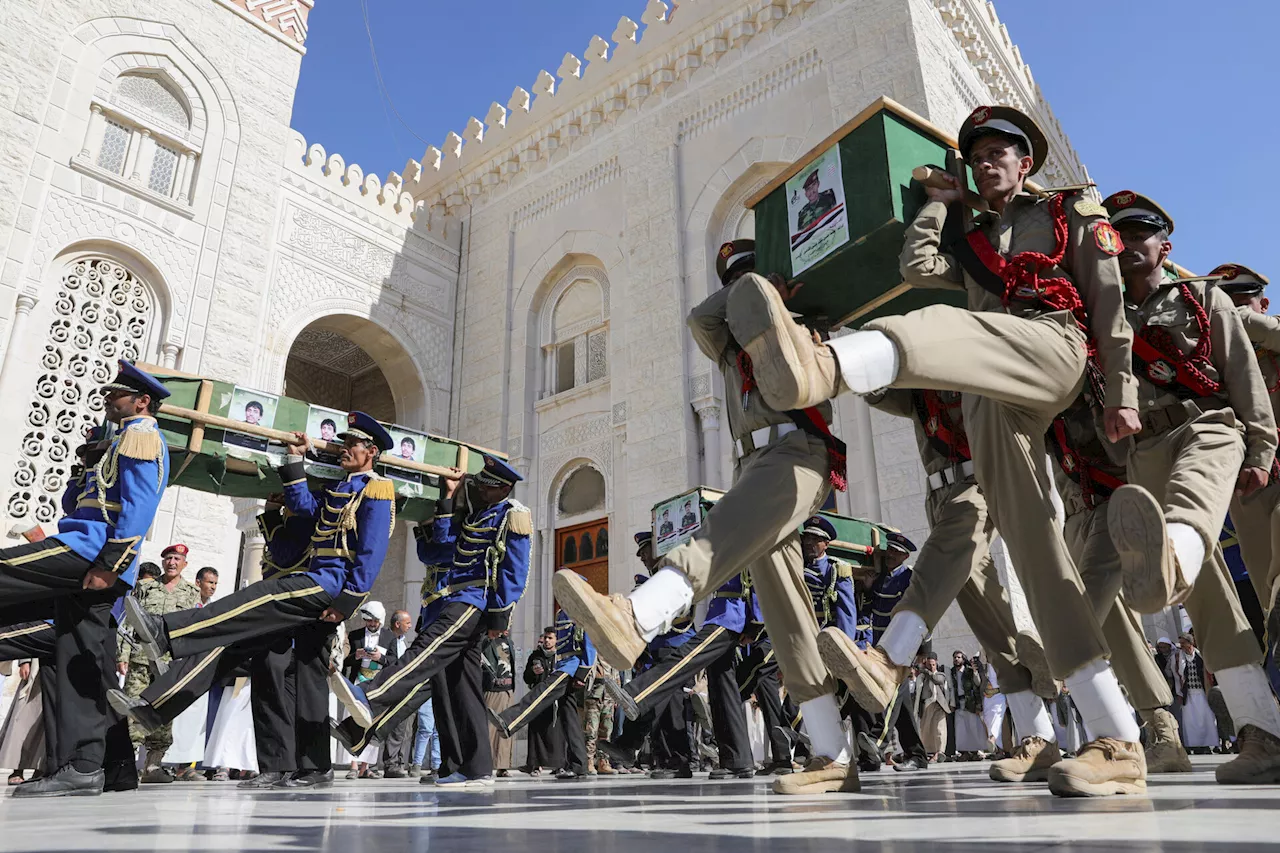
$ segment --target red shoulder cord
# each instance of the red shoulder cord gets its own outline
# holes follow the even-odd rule
[[[1198,339],[1191,353],[1185,355],[1165,327],[1143,325],[1138,335],[1176,365],[1182,365],[1186,371],[1202,384],[1204,390],[1211,394],[1218,394],[1222,384],[1211,379],[1203,370],[1203,365],[1211,365],[1212,345],[1210,321],[1204,308],[1194,296],[1186,283],[1181,281],[1178,285],[1183,300],[1193,314],[1198,330]]]
[[[799,427],[807,432],[820,438],[825,445],[828,453],[828,479],[834,489],[844,492],[847,488],[847,451],[845,443],[832,434],[828,425],[816,407],[811,407],[806,409],[785,412]],[[751,358],[746,352],[739,350],[736,359],[736,363],[741,380],[741,390],[744,400],[751,390],[757,387]]]

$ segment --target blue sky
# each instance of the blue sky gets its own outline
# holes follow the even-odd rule
[[[1274,165],[1267,155],[1278,145],[1280,58],[1274,35],[1280,28],[1280,3],[1275,0],[1165,0],[1161,2],[1047,3],[1042,0],[997,0],[997,10],[1082,159],[1104,194],[1129,188],[1152,196],[1176,219],[1174,260],[1201,273],[1224,261],[1242,262],[1269,276],[1280,276],[1280,243],[1261,177]],[[554,73],[566,51],[581,56],[593,34],[610,37],[621,14],[639,20],[645,0],[472,0],[442,4],[427,0],[368,0],[369,20],[384,82],[405,125],[396,119],[379,94],[359,0],[320,0],[313,11],[292,125],[315,142],[380,176],[423,154],[426,141],[439,147],[450,129],[460,133],[470,115],[483,118],[493,100],[505,105],[516,84],[529,88],[542,68]]]

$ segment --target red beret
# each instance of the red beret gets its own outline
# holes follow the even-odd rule
[[[188,555],[189,551],[188,547],[183,544],[180,543],[167,546],[161,553],[162,558],[172,552],[177,553],[185,557]]]

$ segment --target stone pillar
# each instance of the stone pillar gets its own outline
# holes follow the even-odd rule
[[[90,158],[93,151],[100,146],[100,141],[105,123],[101,106],[97,104],[92,104],[90,118],[87,124],[86,133],[79,156],[86,159]]]
[[[0,368],[0,394],[4,394],[6,399],[21,399],[26,395],[20,395],[11,387],[15,376],[19,373],[18,362],[18,354],[22,349],[25,342],[26,328],[30,314],[39,299],[34,292],[23,291],[18,294],[15,306],[15,311],[5,352],[3,364]]]
[[[404,609],[408,611],[416,622],[418,607],[413,605],[421,600],[421,586],[425,578],[425,566],[417,556],[416,541],[412,531],[412,524],[404,522],[407,534],[405,544],[403,597]]]
[[[131,181],[140,181],[142,172],[149,164],[155,144],[150,131],[144,128],[138,131],[134,138],[135,142],[130,147],[124,173]]]
[[[264,502],[253,499],[237,498],[233,502],[237,518],[237,528],[244,536],[239,575],[242,586],[262,580],[262,564],[265,553],[265,542],[257,526],[256,518],[263,510]]]
[[[161,347],[162,364],[165,368],[176,369],[177,357],[180,348],[178,344],[173,342],[165,342]]]
[[[179,165],[179,174],[177,186],[179,190],[177,198],[179,202],[185,203],[189,201],[191,194],[191,187],[194,177],[194,167],[195,155],[190,152],[184,152]]]
[[[725,487],[721,468],[720,427],[721,409],[717,400],[713,398],[705,398],[692,402],[694,410],[697,415],[701,429],[703,442],[703,484],[718,489]]]

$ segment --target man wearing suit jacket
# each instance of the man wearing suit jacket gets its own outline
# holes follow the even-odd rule
[[[406,778],[408,774],[407,765],[413,761],[411,753],[416,715],[411,715],[394,728],[387,738],[381,756],[384,768],[385,778]],[[391,639],[384,657],[384,665],[390,665],[396,663],[402,658],[413,639],[412,618],[406,610],[397,610],[392,615],[390,632]]]
[[[945,671],[939,667],[936,655],[930,653],[925,660],[919,676],[919,682],[915,697],[917,714],[922,739],[932,760],[936,760],[940,754],[945,754],[947,746],[947,723],[954,704],[950,681]]]
[[[364,626],[350,629],[348,639],[348,653],[343,663],[343,674],[353,683],[370,679],[383,667],[394,660],[387,655],[394,644],[395,637],[391,629],[383,626],[385,618],[385,606],[379,601],[369,601],[358,610],[358,616],[364,620]]]

